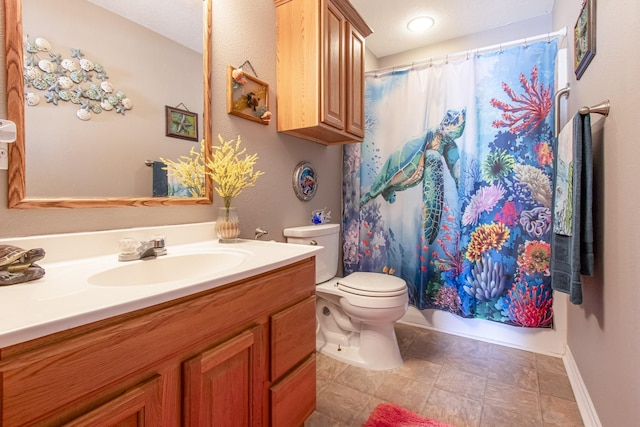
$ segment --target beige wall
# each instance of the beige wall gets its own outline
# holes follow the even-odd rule
[[[226,78],[228,65],[240,66],[245,60],[250,60],[259,78],[270,85],[270,108],[276,115],[275,9],[272,1],[237,0],[233,1],[213,0],[213,58],[212,62],[213,82],[213,135],[221,134],[228,140],[240,134],[249,153],[255,152],[259,155],[258,168],[266,172],[253,188],[246,189],[234,202],[244,222],[241,237],[252,238],[254,229],[259,225],[269,230],[267,238],[283,241],[281,230],[285,227],[309,223],[312,210],[325,207],[332,211],[334,222],[339,222],[341,214],[341,147],[327,147],[275,132],[275,119],[267,126],[226,114]],[[201,222],[215,220],[215,207],[221,204],[217,197],[213,206],[115,208],[96,209],[7,210],[7,171],[0,171],[0,237],[6,237],[159,225]],[[311,161],[317,169],[319,180],[318,190],[314,199],[308,202],[299,201],[292,190],[292,176],[295,166],[302,160]],[[1,67],[0,117],[6,117],[5,72]],[[0,45],[4,59],[4,37]]]
[[[597,49],[595,57],[579,81],[571,74],[569,80],[571,90],[567,108],[572,116],[581,106],[595,104],[605,99],[611,100],[611,114],[606,118],[592,114],[592,126],[594,130],[594,180],[595,203],[594,210],[596,246],[596,276],[583,278],[583,304],[579,306],[570,305],[568,311],[568,344],[603,427],[637,425],[640,417],[640,320],[637,248],[640,237],[640,197],[638,193],[638,160],[640,156],[636,104],[640,88],[637,71],[640,67],[640,57],[630,44],[640,39],[640,3],[636,0],[599,0],[597,4]],[[583,0],[555,1],[554,14],[554,28],[566,26],[572,30]]]

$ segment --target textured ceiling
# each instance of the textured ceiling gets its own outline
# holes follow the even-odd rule
[[[404,51],[500,27],[509,24],[548,14],[552,11],[554,0],[349,0],[374,32],[366,40],[366,47],[379,58]],[[410,18],[421,15],[427,15],[435,19],[435,25],[425,33],[417,34],[408,31],[406,25]]]

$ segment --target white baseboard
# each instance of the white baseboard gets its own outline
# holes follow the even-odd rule
[[[595,408],[581,376],[579,370],[571,352],[569,346],[567,346],[563,360],[572,389],[585,427],[603,427],[596,412]]]

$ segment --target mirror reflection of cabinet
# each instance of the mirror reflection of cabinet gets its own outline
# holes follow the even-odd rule
[[[82,122],[75,117],[76,106],[69,105],[25,107],[23,74],[24,64],[23,37],[51,37],[52,45],[57,37],[43,34],[25,33],[22,24],[29,25],[23,17],[33,0],[4,0],[7,79],[7,100],[8,118],[18,125],[18,139],[10,148],[8,203],[10,208],[71,208],[211,204],[213,196],[210,180],[206,180],[206,195],[200,198],[178,197],[152,197],[153,169],[145,165],[145,160],[158,160],[160,156],[172,158],[188,154],[191,147],[199,147],[199,143],[165,137],[164,109],[166,104],[176,105],[182,101],[179,90],[170,91],[164,83],[155,88],[131,87],[126,76],[135,68],[116,64],[109,73],[112,54],[99,58],[108,74],[118,75],[110,81],[117,86],[126,86],[127,95],[134,101],[133,109],[123,116],[112,111],[96,115],[88,122]],[[188,107],[199,113],[201,126],[198,137],[207,141],[207,156],[210,155],[211,133],[211,0],[196,3],[198,16],[196,20],[202,23],[204,44],[201,55],[192,51],[190,55],[195,55],[195,80],[204,83],[203,88],[198,83],[193,91],[198,93]],[[93,14],[81,20],[96,27],[90,37],[79,31],[76,44],[64,48],[78,48],[96,54],[86,42],[97,35],[113,42],[122,28],[101,27]],[[87,187],[75,192],[67,179],[62,185],[41,189],[37,184],[73,174],[78,187],[87,182]],[[71,148],[64,145],[70,133],[79,133],[86,144]],[[158,47],[153,45],[138,48],[139,54],[138,62],[144,64],[151,52]],[[95,143],[90,130],[96,130],[100,134],[109,133],[114,135],[110,141]],[[50,124],[51,116],[62,117],[61,124],[40,126],[38,119],[44,116]],[[140,122],[153,122],[150,129],[135,134],[127,125],[139,130]],[[148,77],[161,72],[163,66],[150,64],[146,71]],[[107,189],[105,182],[116,181],[113,174],[124,177],[114,189]],[[90,2],[85,2],[73,12],[82,14],[86,7],[99,8]],[[123,160],[105,160],[105,154],[120,153]],[[174,58],[166,58],[165,65],[182,62]],[[136,165],[125,175],[125,162]],[[145,8],[147,15],[152,11],[159,12],[154,1],[154,7]],[[180,79],[174,78],[172,88],[180,86]],[[149,114],[150,108],[161,112],[161,116]],[[63,165],[61,159],[71,159],[72,163]],[[35,130],[29,120],[36,117]],[[135,0],[138,6],[147,0]],[[41,95],[41,104],[45,104],[45,98]],[[65,56],[67,51],[57,51]],[[176,43],[166,38],[167,43]],[[109,172],[113,175],[98,175]]]
[[[277,62],[278,110],[277,121],[278,131],[328,145],[363,141],[364,133],[364,73],[365,37],[373,32],[347,0],[275,0],[277,19]]]

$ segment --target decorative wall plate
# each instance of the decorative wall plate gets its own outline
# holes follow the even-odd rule
[[[306,161],[302,161],[295,168],[293,176],[293,188],[296,195],[300,200],[307,201],[311,200],[314,196],[316,192],[318,183],[318,179],[316,171],[312,164]]]

